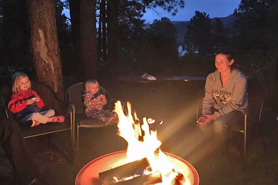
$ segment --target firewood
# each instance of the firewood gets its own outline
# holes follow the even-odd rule
[[[106,171],[102,172],[99,173],[99,178],[103,185],[106,185],[114,183],[118,180],[120,180],[126,178],[126,177],[139,176],[143,175],[144,170],[145,170],[151,167],[149,167],[149,163],[146,158],[142,158],[144,159],[139,160],[116,167]]]
[[[171,184],[174,185],[181,185],[185,184],[185,179],[183,174],[179,172],[178,173],[174,179],[173,180]]]
[[[162,181],[162,176],[160,172],[159,171],[155,171],[157,172],[154,172],[148,175],[144,175],[132,178],[128,180],[124,180],[119,182],[116,182],[110,185],[151,185],[159,183],[163,182]]]

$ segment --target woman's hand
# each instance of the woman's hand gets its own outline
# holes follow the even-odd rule
[[[200,117],[197,122],[201,125],[204,126],[205,126],[215,119],[213,115],[204,115]]]
[[[204,124],[207,119],[207,117],[206,116],[202,116],[197,120],[197,124],[198,123],[203,126],[204,126]]]
[[[204,125],[207,125],[208,124],[215,119],[213,115],[205,115],[207,118],[204,123]]]

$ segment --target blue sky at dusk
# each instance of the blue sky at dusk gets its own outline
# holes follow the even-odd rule
[[[237,7],[238,9],[239,3],[240,5],[241,0],[184,0],[185,4],[183,9],[179,9],[177,14],[175,15],[177,16],[172,16],[171,13],[166,13],[168,12],[160,8],[155,9],[155,11],[150,9],[149,8],[143,17],[146,21],[146,23],[151,23],[156,19],[160,20],[162,17],[166,17],[170,19],[172,21],[188,21],[195,15],[195,11],[205,12],[205,13],[209,14],[210,19],[211,18],[220,17],[225,17],[232,14]],[[70,17],[68,8],[63,11],[67,17]]]
[[[155,11],[151,10],[147,10],[147,11],[143,17],[146,21],[146,22],[151,23],[156,19],[161,19],[162,17],[166,17],[170,19],[172,21],[188,21],[195,15],[195,11],[205,12],[205,13],[209,14],[210,19],[211,18],[218,17],[225,17],[233,13],[236,8],[238,8],[239,4],[240,4],[241,0],[184,0],[185,4],[183,9],[179,9],[178,14],[177,12],[176,16],[172,16],[171,13],[167,13],[167,11],[157,8]]]

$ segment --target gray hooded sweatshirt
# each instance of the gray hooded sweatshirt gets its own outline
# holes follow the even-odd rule
[[[218,70],[208,75],[206,80],[205,91],[205,96],[203,100],[202,109],[202,115],[209,115],[213,114],[215,118],[222,116],[235,110],[242,112],[244,114],[247,108],[248,103],[247,90],[247,78],[242,72],[237,69],[233,69],[231,72],[231,75],[229,79],[223,88]]]

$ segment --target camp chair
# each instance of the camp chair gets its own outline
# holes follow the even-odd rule
[[[74,105],[73,114],[73,121],[76,125],[76,140],[74,144],[76,147],[77,151],[79,150],[80,130],[80,128],[92,128],[105,127],[104,122],[96,119],[88,118],[86,114],[85,113],[85,108],[83,100],[83,95],[85,91],[85,83],[83,82],[79,82],[72,85],[67,89],[66,94],[66,98],[70,103]],[[108,109],[113,109],[112,106],[114,99],[112,99],[110,93],[104,88],[100,86],[99,91],[101,92],[106,96],[107,100],[107,105],[103,108]]]
[[[31,127],[25,127],[20,125],[20,130],[21,128],[22,135],[25,139],[27,138],[31,138],[39,136],[48,135],[65,131],[70,131],[71,137],[71,144],[73,144],[74,138],[74,122],[72,121],[73,115],[73,107],[69,104],[64,101],[59,100],[56,95],[54,91],[49,87],[41,82],[35,81],[31,81],[32,90],[36,91],[43,101],[45,105],[42,110],[53,109],[55,110],[56,115],[65,115],[65,123],[52,123],[42,124],[38,126],[30,128]],[[7,107],[8,103],[11,99],[12,91],[11,83],[7,84],[0,90],[1,100],[0,104],[3,109],[5,113],[7,118],[14,119],[13,114],[9,111]]]
[[[244,116],[243,128],[241,129],[233,129],[232,127],[232,131],[238,132],[242,134],[243,134],[243,167],[245,168],[246,164],[247,146],[248,140],[247,135],[252,126],[258,127],[256,129],[258,130],[261,138],[264,149],[266,150],[266,145],[262,134],[261,125],[261,120],[264,104],[265,99],[267,96],[267,91],[266,87],[261,84],[257,82],[253,83],[253,82],[249,80],[248,83],[248,90],[247,88],[248,96],[248,107],[247,111]],[[252,125],[252,123],[254,124],[256,125]]]
[[[244,115],[244,119],[242,124],[242,128],[238,128],[234,127],[231,128],[232,131],[237,132],[243,134],[243,168],[245,168],[246,164],[247,146],[248,140],[247,135],[252,126],[255,126],[259,132],[261,136],[264,148],[266,151],[266,146],[263,138],[262,135],[261,128],[260,130],[262,113],[263,111],[264,101],[267,95],[266,88],[266,87],[259,83],[248,80],[248,87],[247,91],[248,95],[248,106],[247,110]],[[201,115],[201,106],[200,104],[197,107],[196,116],[198,119]],[[199,102],[201,103],[202,101]]]

